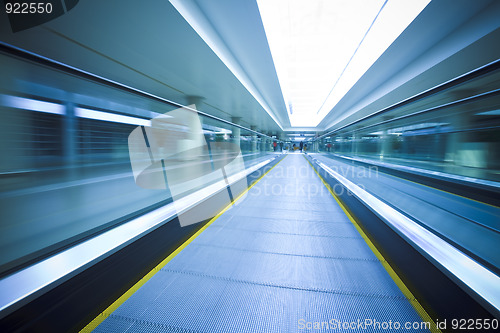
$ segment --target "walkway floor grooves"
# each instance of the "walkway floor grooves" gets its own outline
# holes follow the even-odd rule
[[[229,210],[225,212],[96,328],[96,332],[320,332],[344,331],[333,326],[368,320],[379,322],[380,328],[374,325],[347,330],[354,332],[391,332],[383,327],[384,323],[421,323],[421,319],[311,167],[301,154],[290,154],[255,185]],[[413,331],[422,333],[427,330],[419,329]],[[319,323],[319,329],[314,328],[315,322]]]

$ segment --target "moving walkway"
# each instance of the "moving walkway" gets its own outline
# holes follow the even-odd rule
[[[332,329],[363,327],[373,331],[382,331],[388,327],[415,328],[417,332],[436,331],[435,324],[342,204],[334,196],[302,154],[289,154],[230,206],[181,246],[182,250],[171,255],[153,270],[154,274],[138,282],[132,295],[126,294],[94,321],[87,329],[96,328],[96,332],[126,332],[153,331],[194,332],[289,332],[317,329],[318,325],[323,332]]]

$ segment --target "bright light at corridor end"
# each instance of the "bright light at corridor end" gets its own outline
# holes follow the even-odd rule
[[[431,0],[312,0],[308,1],[290,0],[257,0],[263,23],[292,126],[307,127],[317,126],[320,122],[369,68],[428,4]]]

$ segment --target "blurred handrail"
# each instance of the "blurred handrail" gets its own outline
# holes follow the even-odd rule
[[[208,118],[230,125],[265,137],[273,138],[265,134],[226,120],[195,109],[190,108],[186,106],[152,94],[100,76],[92,73],[37,54],[1,41],[0,42],[0,52],[8,54],[52,68],[63,72],[90,80],[104,85],[122,90],[133,94],[177,107],[186,109]]]

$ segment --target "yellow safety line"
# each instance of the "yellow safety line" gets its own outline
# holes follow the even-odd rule
[[[380,262],[401,291],[413,307],[424,322],[429,322],[431,327],[430,330],[434,333],[441,333],[441,331],[436,325],[434,321],[407,287],[390,265],[385,259],[361,228],[347,208],[337,196],[329,185],[317,171],[307,158],[303,156],[315,172],[344,212],[360,234]]]
[[[240,199],[245,194],[256,184],[284,159],[288,155],[286,155],[259,178],[221,211],[202,227],[180,246],[149,272],[136,283],[107,308],[96,317],[79,332],[84,333],[90,332],[93,330],[116,310],[121,305],[141,287],[179,253],[196,238],[216,220],[233,205],[233,203]]]

